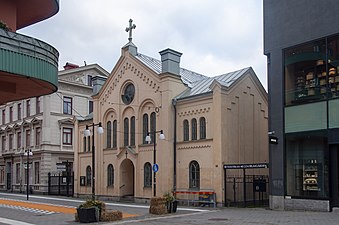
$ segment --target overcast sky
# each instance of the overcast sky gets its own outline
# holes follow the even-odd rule
[[[139,52],[160,60],[159,51],[169,48],[183,53],[181,60],[181,67],[209,76],[214,76],[251,66],[254,70],[265,88],[267,89],[266,64],[266,58],[263,54],[263,23],[262,0],[131,0],[127,1],[107,0],[60,0],[60,9],[58,13],[49,19],[17,31],[44,41],[55,47],[60,52],[59,63],[59,69],[62,70],[65,63],[69,62],[80,65],[97,63],[110,73],[121,54],[121,49],[128,41],[128,34],[124,29],[129,25],[128,22],[131,17],[136,28],[133,32],[133,42],[138,48]]]

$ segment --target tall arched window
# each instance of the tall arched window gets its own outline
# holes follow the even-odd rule
[[[126,118],[124,120],[124,146],[128,146],[129,144],[129,120],[130,119]]]
[[[145,139],[148,133],[148,114],[145,113],[143,116],[143,123],[142,127],[143,125],[143,130],[142,143],[145,144],[146,144],[146,143]]]
[[[183,123],[183,137],[184,141],[188,141],[189,139],[189,125],[188,120],[184,120]]]
[[[144,169],[144,187],[151,187],[152,185],[152,167],[150,163],[148,161],[146,164],[145,162]]]
[[[191,138],[193,140],[197,140],[197,121],[194,117],[191,121],[191,131],[192,129],[191,133],[192,131]]]
[[[91,168],[92,167],[88,166],[86,168],[86,186],[91,186],[92,177],[92,173]]]
[[[83,137],[83,150],[85,153],[87,149],[86,148],[86,137]]]
[[[131,118],[131,128],[130,126],[131,131],[130,134],[131,132],[131,137],[130,137],[131,139],[130,144],[131,146],[135,146],[135,118],[133,115]]]
[[[196,161],[191,161],[189,165],[189,188],[194,189],[199,189],[200,187],[200,167],[198,162]]]
[[[200,139],[206,139],[206,121],[204,117],[201,117],[199,122],[200,124]]]
[[[114,169],[112,164],[109,164],[107,168],[107,186],[110,187],[114,185]]]
[[[111,148],[111,145],[112,141],[111,143],[112,132],[111,121],[108,121],[107,124],[106,128],[107,132],[106,135],[106,139],[107,143],[106,144],[107,148]]]
[[[91,152],[91,140],[90,136],[87,137],[88,147],[87,145],[88,149],[88,152]]]
[[[117,120],[114,120],[113,123],[113,146],[111,147],[116,148],[117,146]]]
[[[150,116],[150,125],[151,139],[151,143],[154,143],[155,138],[154,133],[155,135],[154,131],[156,131],[156,113],[154,112],[152,112]]]

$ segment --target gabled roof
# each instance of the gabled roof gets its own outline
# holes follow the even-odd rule
[[[188,85],[188,87],[192,87],[192,84],[200,80],[207,79],[208,77],[204,75],[198,73],[182,68],[180,68],[180,75],[182,80],[184,84]],[[161,61],[142,54],[138,53],[137,54],[135,57],[151,69],[158,74],[159,74],[162,72],[162,68]]]
[[[203,80],[198,81],[194,83],[193,83],[192,87],[184,92],[177,96],[177,99],[189,97],[202,94],[207,93],[212,91],[210,87],[213,82],[213,81],[217,81],[219,83],[223,86],[228,88],[229,87],[236,81],[245,74],[252,68],[248,67],[239,70],[213,77],[209,77]]]

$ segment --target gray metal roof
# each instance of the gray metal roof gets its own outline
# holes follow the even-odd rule
[[[192,83],[193,83],[200,80],[207,79],[208,77],[204,75],[182,68],[180,68],[180,75],[182,80],[184,84],[188,85],[188,87],[192,87]],[[139,60],[150,68],[157,73],[160,74],[162,70],[161,65],[161,61],[139,53],[137,53],[136,58],[139,59]]]
[[[192,96],[199,95],[206,93],[211,92],[210,86],[214,80],[218,82],[222,85],[226,87],[229,87],[242,76],[247,73],[250,69],[250,67],[248,67],[239,70],[213,77],[209,77],[206,79],[193,83],[193,87],[188,90],[184,92],[177,96],[177,99],[184,98]]]
[[[206,93],[211,92],[210,86],[214,80],[215,80],[225,87],[229,87],[250,69],[250,66],[239,70],[213,77],[208,77],[180,67],[180,75],[182,80],[184,84],[188,85],[188,89],[176,97],[177,99],[189,97]],[[154,71],[159,74],[161,73],[161,61],[139,53],[137,53],[136,58],[140,60],[144,64]]]

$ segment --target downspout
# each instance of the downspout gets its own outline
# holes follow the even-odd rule
[[[176,181],[177,176],[175,175],[177,175],[176,160],[177,162],[176,157],[177,159],[176,150],[177,134],[176,130],[177,126],[176,128],[177,112],[176,106],[177,102],[177,100],[176,99],[172,99],[172,104],[174,108],[174,130],[173,139],[174,137],[173,146],[173,192],[175,197],[175,194],[177,186],[177,179]]]

